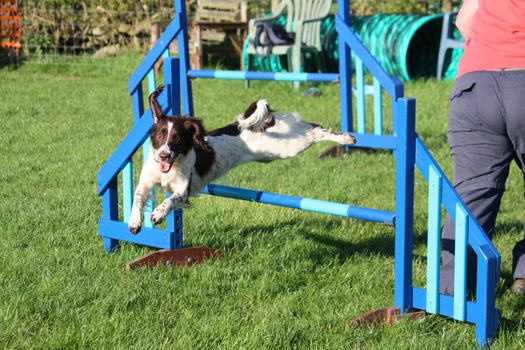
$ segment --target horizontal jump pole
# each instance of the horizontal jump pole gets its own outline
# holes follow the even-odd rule
[[[189,70],[187,75],[191,78],[223,79],[238,80],[255,80],[278,81],[320,82],[339,82],[339,74],[329,73],[299,73],[277,72],[267,72],[245,71],[215,70]]]
[[[319,200],[273,193],[226,186],[221,185],[209,184],[202,191],[202,193],[217,196],[267,204],[309,211],[370,221],[382,223],[393,226],[395,222],[395,214],[391,212],[374,209],[358,207],[349,205],[326,201]]]

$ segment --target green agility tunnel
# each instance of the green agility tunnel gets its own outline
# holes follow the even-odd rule
[[[406,81],[418,78],[436,77],[438,56],[443,19],[443,14],[426,15],[404,14],[383,14],[379,13],[371,16],[353,17],[351,21],[351,28],[359,37],[388,73]],[[326,72],[338,72],[338,41],[334,16],[328,16],[322,24],[321,37],[326,68]],[[286,63],[280,61],[278,57],[263,57],[251,56],[252,61],[250,65],[254,70],[279,72],[286,70]],[[446,56],[443,71],[444,79],[452,79],[456,76],[457,64],[463,49],[453,49]],[[316,71],[315,63],[307,57],[303,67],[305,71]],[[286,18],[279,18],[276,22],[284,22]]]
[[[403,80],[408,81],[418,77],[436,77],[437,61],[440,43],[443,18],[443,14],[438,14],[426,16],[407,14],[376,14],[368,17],[356,17],[353,23],[352,28],[389,74],[397,76]],[[450,72],[445,64],[446,77],[455,72]],[[451,63],[457,66],[457,61]],[[447,65],[450,66],[450,59]]]

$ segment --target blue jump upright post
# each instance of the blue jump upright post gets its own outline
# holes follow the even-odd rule
[[[172,87],[168,91],[168,98],[171,102],[171,107],[166,114],[171,115],[179,115],[181,110],[181,99],[180,97],[181,93],[179,88],[176,88],[182,80],[180,74],[180,59],[168,58],[163,59],[164,69],[164,83]],[[166,227],[167,231],[172,233],[173,237],[173,242],[174,248],[183,248],[183,218],[182,209],[177,209],[170,212],[166,217]],[[169,193],[165,195],[169,198]]]
[[[132,98],[134,126],[100,170],[97,177],[98,193],[102,198],[102,216],[99,220],[99,234],[107,251],[114,251],[120,240],[163,249],[131,263],[130,268],[144,264],[154,265],[160,262],[173,262],[177,264],[190,264],[220,253],[205,247],[185,248],[183,242],[182,210],[177,210],[168,217],[166,228],[144,227],[138,236],[130,234],[127,229],[127,222],[133,190],[131,160],[134,153],[144,142],[153,123],[150,109],[144,111],[142,89],[142,81],[149,75],[149,91],[156,85],[152,70],[156,61],[166,53],[171,42],[177,39],[179,50],[179,58],[164,58],[164,90],[158,100],[164,111],[171,114],[193,115],[193,103],[191,79],[207,79],[338,82],[340,87],[341,130],[350,132],[356,129],[357,147],[387,149],[394,153],[396,164],[395,212],[387,211],[288,195],[210,184],[202,190],[205,194],[237,199],[383,223],[394,227],[395,239],[393,308],[377,310],[357,320],[365,322],[370,316],[375,322],[379,316],[393,320],[420,310],[475,324],[477,344],[485,345],[493,339],[499,323],[499,312],[495,306],[495,288],[499,277],[500,255],[459,197],[439,166],[415,132],[415,120],[416,104],[414,99],[405,97],[403,84],[398,78],[388,75],[377,60],[350,28],[349,0],[338,0],[338,11],[334,18],[339,39],[339,74],[309,73],[272,73],[264,72],[191,70],[188,63],[187,20],[184,0],[174,0],[175,9],[174,18],[129,79],[128,90]],[[454,297],[439,293],[440,222],[443,207],[456,222],[456,252],[464,252],[470,247],[478,256],[476,300],[467,300],[465,285],[467,271],[462,253],[458,254],[455,268],[456,286]],[[413,266],[414,174],[416,167],[429,184],[428,236],[426,288],[414,287],[412,283]],[[383,134],[382,102],[383,91],[390,97],[392,108],[392,134]],[[367,88],[364,84],[366,73],[373,76],[373,114],[366,111]],[[118,174],[122,171],[122,207],[123,213],[119,213]],[[352,112],[353,98],[352,90],[356,92],[357,115],[355,128]],[[366,121],[369,114],[373,117],[373,133],[367,133]],[[356,87],[352,86],[352,59],[355,63]]]
[[[143,227],[144,235],[133,235],[128,231],[126,220],[129,214],[122,213],[123,221],[119,221],[118,202],[118,173],[130,163],[132,156],[139,147],[144,143],[153,124],[152,113],[149,109],[138,117],[132,129],[98,173],[98,191],[103,199],[103,214],[99,222],[99,233],[103,238],[105,250],[112,251],[118,247],[118,241],[125,241],[165,249],[174,249],[182,246],[182,219],[173,213],[167,221],[168,230],[160,230],[155,228]],[[179,66],[177,58],[165,58],[164,63],[165,71],[174,73],[165,75],[164,82],[167,87],[159,97],[161,103],[165,112],[180,110],[180,99],[172,97],[180,95],[179,82]],[[132,96],[143,94],[136,89],[142,89],[141,82],[132,88]],[[131,188],[126,188],[133,182],[122,180],[123,191],[133,192]],[[123,207],[123,212],[132,208]]]
[[[340,99],[341,115],[340,117],[341,123],[340,127],[342,131],[347,132],[353,131],[352,104],[352,77],[351,56],[350,47],[344,41],[339,40],[338,46],[339,54],[340,91]],[[339,20],[340,20],[346,25],[350,26],[350,1],[340,1],[338,4],[338,10],[337,15]]]
[[[396,214],[395,237],[395,265],[394,270],[395,274],[394,297],[394,305],[404,313],[411,311],[412,307],[412,285],[413,229],[414,187],[415,145],[415,99],[399,98],[396,102],[395,109],[396,115],[401,117],[396,124],[396,138],[398,142],[395,152],[396,166]]]

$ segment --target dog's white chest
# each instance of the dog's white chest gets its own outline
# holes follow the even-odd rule
[[[160,181],[161,185],[166,191],[173,192],[179,190],[179,186],[187,186],[190,177],[192,173],[193,168],[195,161],[195,153],[192,149],[188,155],[179,159],[175,161],[169,172],[165,173],[160,173]]]

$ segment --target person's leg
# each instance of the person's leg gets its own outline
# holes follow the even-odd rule
[[[513,257],[512,262],[512,271],[514,280],[520,279],[525,280],[525,238],[516,243],[513,249],[512,254]],[[517,293],[525,293],[525,283],[519,283],[512,286],[512,290]],[[521,169],[524,169],[523,162],[518,157],[516,160],[519,165],[520,165]],[[523,174],[524,186],[525,184],[525,170],[522,170]],[[524,225],[524,238],[525,236],[525,223]],[[523,158],[523,152],[522,155]]]
[[[470,210],[480,225],[490,238],[492,238],[497,214],[503,193],[503,190],[494,188],[483,188],[462,193],[461,188],[456,187],[456,190]],[[440,271],[440,291],[448,295],[453,295],[454,285],[454,271],[455,223],[447,214],[442,232],[442,263]],[[476,275],[477,257],[471,248],[468,249],[467,264],[469,268],[467,275],[467,291],[475,291],[477,273]]]
[[[458,79],[452,90],[450,105],[449,125],[447,134],[450,146],[450,151],[454,166],[454,187],[486,233],[491,237],[493,233],[496,218],[513,154],[512,146],[508,139],[503,118],[503,111],[497,86],[490,74],[480,73],[472,73]],[[447,216],[442,233],[442,263],[440,273],[440,291],[452,296],[454,287],[454,222]],[[476,260],[474,254],[469,248],[467,280],[469,291],[475,290],[476,272]]]
[[[515,153],[515,158],[516,162],[524,174],[524,182],[525,180],[525,71],[511,71],[500,73],[505,80],[502,90],[502,96],[506,112],[505,117],[507,128],[507,132],[512,143]],[[525,279],[525,238],[516,244],[513,250],[513,279]]]

